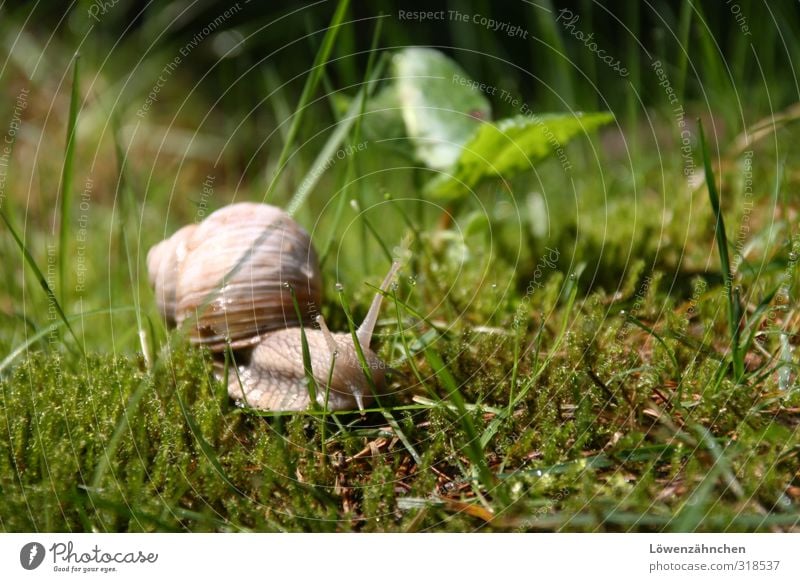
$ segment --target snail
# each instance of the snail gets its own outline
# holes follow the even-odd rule
[[[199,224],[185,226],[150,249],[147,258],[148,276],[155,293],[158,310],[170,326],[181,326],[186,330],[191,343],[207,347],[213,354],[218,368],[227,349],[233,350],[236,364],[228,373],[227,390],[232,398],[254,408],[275,411],[304,411],[311,403],[311,390],[304,364],[301,329],[305,333],[316,392],[316,403],[330,410],[361,410],[385,389],[386,364],[369,348],[383,298],[399,268],[396,261],[382,283],[363,322],[355,332],[355,341],[350,333],[332,333],[317,310],[322,294],[322,282],[316,255],[307,232],[281,209],[266,204],[236,203],[215,211]]]

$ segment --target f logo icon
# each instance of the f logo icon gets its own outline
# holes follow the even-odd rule
[[[45,549],[43,545],[37,542],[30,542],[23,546],[20,552],[20,562],[23,568],[27,570],[33,570],[40,566],[45,557]]]

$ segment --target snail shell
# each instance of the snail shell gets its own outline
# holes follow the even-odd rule
[[[281,209],[266,204],[238,203],[218,209],[195,227],[186,227],[152,249],[148,257],[148,267],[159,301],[159,309],[168,321],[172,317],[177,325],[185,323],[192,343],[206,346],[214,352],[224,351],[229,342],[234,350],[258,343],[265,332],[298,325],[299,321],[291,292],[293,288],[304,322],[310,323],[321,301],[321,278],[316,255],[307,232]]]
[[[197,225],[192,224],[181,228],[169,238],[162,241],[153,247],[149,252],[147,258],[147,264],[150,284],[154,287],[156,300],[159,311],[165,318],[169,325],[175,325],[176,299],[176,293],[179,264],[185,259],[187,252],[187,244]]]
[[[184,325],[193,343],[207,346],[215,355],[216,366],[222,367],[221,353],[231,346],[236,365],[229,373],[227,386],[230,396],[255,408],[277,411],[305,410],[311,401],[304,363],[300,324],[304,325],[317,392],[316,401],[329,410],[363,409],[376,395],[385,392],[385,365],[369,347],[383,297],[400,266],[396,262],[384,280],[355,336],[364,358],[366,369],[362,366],[352,335],[347,333],[331,334],[321,315],[314,316],[321,301],[321,277],[316,255],[307,232],[282,210],[265,204],[239,203],[217,210],[199,224],[185,227],[149,250],[147,261],[150,281],[154,288],[159,310],[170,324]],[[293,291],[302,316],[298,319]],[[320,325],[318,329],[309,326],[313,319]]]

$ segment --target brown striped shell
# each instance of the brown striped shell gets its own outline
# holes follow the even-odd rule
[[[176,291],[179,265],[186,257],[188,240],[197,226],[193,224],[182,228],[168,238],[155,245],[149,252],[147,258],[147,264],[150,283],[153,287],[159,312],[164,316],[169,325],[175,325],[176,301]]]
[[[317,258],[307,232],[281,209],[266,204],[236,203],[219,209],[195,226],[184,227],[169,239],[153,247],[148,256],[148,266],[161,312],[169,322],[171,317],[177,325],[183,325],[193,343],[207,346],[214,352],[224,351],[229,341],[233,349],[256,345],[265,332],[300,325],[291,292],[293,288],[304,322],[310,322],[319,308],[322,286]]]

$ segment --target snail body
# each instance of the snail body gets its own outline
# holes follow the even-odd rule
[[[369,346],[380,308],[382,295],[387,289],[400,266],[395,262],[374,300],[364,321],[355,334],[364,362],[363,367],[352,335],[348,333],[331,333],[321,315],[316,318],[320,329],[305,329],[310,358],[311,369],[316,386],[316,404],[331,410],[363,409],[365,404],[374,401],[373,388],[380,393],[385,389],[385,364]],[[238,374],[229,374],[228,391],[230,396],[256,408],[271,410],[305,410],[312,400],[302,353],[302,336],[300,328],[288,328],[268,334],[253,348],[248,365],[238,367]]]
[[[311,393],[303,359],[301,323],[305,332],[316,389],[316,403],[331,410],[362,409],[376,394],[385,391],[385,365],[369,347],[383,296],[399,267],[393,264],[355,337],[367,366],[363,366],[351,333],[330,333],[318,309],[321,299],[322,281],[316,255],[307,232],[282,210],[266,204],[240,203],[227,206],[211,214],[201,223],[185,227],[150,249],[147,261],[150,281],[155,291],[158,309],[168,324],[184,327],[192,344],[207,346],[219,364],[225,350],[233,351],[236,366],[228,373],[227,388],[230,396],[246,405],[264,410],[283,411],[305,410],[311,403]],[[299,319],[292,292],[301,310]]]

